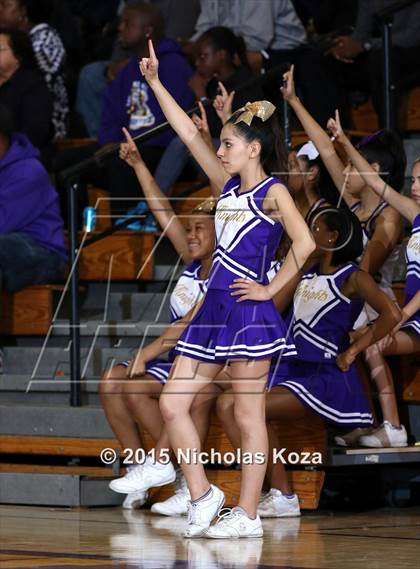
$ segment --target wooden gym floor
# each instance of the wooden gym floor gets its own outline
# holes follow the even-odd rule
[[[420,508],[383,509],[360,513],[348,513],[312,512],[299,519],[268,520],[264,522],[265,535],[263,540],[183,540],[179,535],[186,522],[186,518],[168,518],[156,516],[147,511],[126,512],[119,508],[74,509],[13,506],[1,506],[0,511],[0,569],[39,567],[51,569],[82,567],[117,569],[193,569],[277,567],[285,569],[420,569]]]

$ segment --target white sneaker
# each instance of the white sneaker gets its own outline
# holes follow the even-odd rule
[[[148,497],[148,493],[143,491],[137,491],[128,493],[122,504],[122,507],[129,510],[141,508],[147,501]]]
[[[284,496],[282,492],[275,488],[271,488],[269,492],[260,501],[257,510],[258,515],[262,518],[297,517],[301,515],[299,503],[297,495],[295,494],[290,498]]]
[[[250,519],[244,510],[240,507],[236,507],[232,509],[226,508],[226,512],[220,515],[216,524],[210,527],[205,535],[205,537],[213,539],[238,538],[259,538],[263,536],[263,530],[260,518],[257,514],[256,519]]]
[[[198,538],[204,536],[209,527],[211,522],[223,506],[225,499],[225,495],[220,489],[213,485],[210,485],[211,491],[208,497],[197,502],[189,502],[188,507],[188,520],[189,524],[183,536],[187,538]]]
[[[116,492],[127,494],[138,491],[144,492],[153,487],[159,487],[174,482],[176,475],[175,470],[171,462],[166,465],[155,463],[148,455],[144,463],[129,470],[125,476],[111,481],[109,485],[110,489]]]
[[[191,498],[185,478],[182,472],[177,472],[176,489],[174,495],[162,502],[158,502],[152,505],[151,512],[162,515],[169,516],[175,516],[186,515],[188,511],[188,504]]]
[[[359,427],[345,434],[340,435],[336,435],[334,438],[335,443],[339,446],[348,447],[356,447],[360,445],[360,438],[371,433],[372,431],[372,427],[362,428]]]
[[[388,421],[384,421],[383,424],[373,431],[368,435],[360,437],[359,442],[361,446],[373,448],[403,447],[407,447],[407,433],[405,428],[402,424],[399,428],[394,426]]]

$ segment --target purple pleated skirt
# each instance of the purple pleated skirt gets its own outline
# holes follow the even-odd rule
[[[348,372],[342,372],[335,363],[320,363],[295,360],[276,362],[272,366],[268,384],[269,390],[279,386],[286,388],[290,391],[307,407],[334,425],[341,427],[360,427],[372,425],[374,421],[367,396],[364,391],[363,385],[355,366],[351,366]]]
[[[295,347],[285,324],[272,301],[250,301],[236,302],[237,297],[231,297],[229,291],[214,289],[209,289],[202,306],[181,336],[174,350],[177,354],[182,354],[201,361],[222,363],[231,359],[258,359],[269,358],[280,353],[284,357],[296,355]]]

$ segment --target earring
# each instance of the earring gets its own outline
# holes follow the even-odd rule
[[[332,239],[330,239],[329,238],[328,243],[332,243]]]

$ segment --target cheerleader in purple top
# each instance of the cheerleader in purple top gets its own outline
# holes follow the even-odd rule
[[[408,242],[406,250],[407,271],[406,278],[406,298],[402,313],[402,318],[391,334],[381,342],[369,348],[367,355],[371,366],[375,371],[375,381],[378,387],[380,401],[384,421],[382,425],[373,432],[360,438],[359,443],[364,446],[372,447],[407,446],[407,435],[404,427],[400,424],[398,410],[394,393],[392,374],[383,356],[390,355],[411,354],[420,350],[420,167],[420,159],[416,160],[413,165],[412,175],[411,198],[402,196],[383,180],[361,154],[354,147],[342,131],[337,113],[336,120],[330,119],[330,127],[360,175],[378,196],[401,214],[412,226],[411,236]]]
[[[273,365],[268,384],[266,404],[267,421],[282,419],[299,419],[309,413],[315,413],[331,424],[341,427],[371,425],[373,420],[368,401],[354,363],[356,356],[378,338],[383,338],[399,319],[399,310],[378,287],[371,276],[360,269],[354,261],[362,252],[362,233],[360,224],[355,216],[347,209],[326,208],[320,210],[313,220],[312,229],[317,246],[316,252],[319,264],[308,271],[300,281],[294,293],[292,331],[298,356],[287,362],[280,357]],[[283,517],[300,515],[298,498],[291,491],[283,464],[279,460],[270,470],[271,491],[259,502],[258,514],[262,517]],[[349,335],[366,299],[371,302],[380,315],[374,325],[351,346]],[[235,448],[239,443],[229,395],[222,395],[218,401],[219,416]],[[276,441],[275,433],[271,431],[270,442],[274,448],[283,448],[282,440]],[[285,294],[275,302],[279,310],[283,309],[287,298]]]
[[[189,524],[184,537],[260,537],[263,533],[261,523],[256,511],[266,467],[268,445],[264,414],[264,388],[272,355],[282,352],[291,353],[295,350],[286,335],[286,329],[271,300],[299,271],[314,248],[310,233],[287,190],[270,172],[286,170],[277,158],[282,140],[275,129],[274,107],[266,101],[248,104],[229,119],[221,132],[221,144],[216,156],[201,139],[194,124],[165,89],[158,78],[158,61],[150,41],[150,57],[140,61],[140,68],[169,122],[214,184],[222,193],[216,212],[216,247],[206,295],[196,315],[181,337],[176,348],[178,354],[160,399],[160,406],[174,452],[186,456],[193,449],[200,449],[200,442],[190,416],[190,410],[195,394],[214,379],[229,359],[235,399],[235,412],[242,434],[242,451],[250,457],[252,464],[243,464],[241,493],[238,507],[226,513],[214,527],[208,527],[224,502],[223,492],[209,483],[202,465],[193,460],[181,463],[192,498],[189,508]],[[293,249],[270,284],[266,275],[283,230],[283,225],[292,239]]]
[[[317,148],[323,161],[337,188],[341,192],[346,203],[354,209],[357,216],[365,228],[364,235],[365,247],[359,263],[361,268],[369,272],[388,296],[396,302],[392,286],[392,277],[394,265],[398,255],[397,248],[402,236],[402,221],[399,212],[389,205],[371,188],[368,180],[364,180],[349,159],[345,165],[333,144],[334,138],[318,124],[303,106],[296,95],[293,82],[293,68],[283,76],[287,84],[282,90],[284,96],[294,110],[306,132]],[[371,166],[380,172],[382,179],[399,190],[403,186],[406,160],[403,146],[400,138],[391,131],[380,131],[364,139],[359,145],[360,152]],[[387,384],[377,384],[375,367],[372,360],[367,360],[371,376],[379,391],[385,398],[394,399],[392,404],[395,412],[397,408],[395,396]],[[366,304],[355,326],[359,327],[368,324],[376,318],[376,313]],[[358,429],[336,440],[339,444],[348,445],[358,444],[362,431]],[[399,427],[395,413],[393,419]]]

